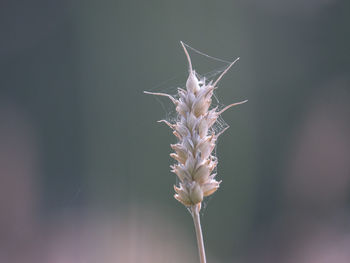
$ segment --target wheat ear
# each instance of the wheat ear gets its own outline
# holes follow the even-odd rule
[[[238,59],[231,63],[221,75],[217,79],[214,83],[211,82],[199,81],[192,67],[191,59],[183,42],[181,43],[187,58],[189,69],[189,76],[186,83],[186,90],[178,88],[178,100],[168,94],[162,93],[144,92],[148,94],[167,97],[175,104],[178,115],[176,123],[171,123],[165,120],[160,121],[168,125],[173,131],[174,135],[178,138],[178,142],[170,147],[176,152],[169,155],[177,161],[176,165],[171,166],[173,172],[176,174],[180,181],[178,186],[174,185],[175,194],[174,198],[190,209],[194,222],[198,246],[199,255],[201,263],[206,263],[206,258],[199,213],[201,206],[204,197],[212,195],[218,189],[221,182],[215,179],[216,174],[213,174],[213,170],[217,166],[218,160],[212,153],[216,145],[217,138],[223,132],[215,133],[212,128],[220,115],[229,108],[247,102],[244,101],[232,104],[227,106],[220,111],[216,108],[210,109],[214,89],[223,76]]]

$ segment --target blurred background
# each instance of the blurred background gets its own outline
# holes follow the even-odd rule
[[[195,236],[191,217],[184,207],[173,198],[173,185],[176,181],[169,168],[172,163],[169,144],[176,141],[168,128],[155,122],[167,114],[164,100],[144,95],[142,91],[156,89],[167,91],[169,80],[175,77],[184,85],[186,79],[187,65],[179,40],[210,55],[228,60],[242,58],[221,81],[217,94],[223,104],[249,99],[248,103],[226,112],[223,117],[231,127],[220,137],[217,150],[219,160],[218,178],[223,180],[222,186],[202,211],[202,221],[208,261],[220,263],[233,262],[319,263],[350,262],[350,41],[350,2],[345,0],[302,0],[166,1],[72,0],[34,0],[30,1],[2,0],[0,7],[0,262],[8,263],[153,262],[198,262]],[[191,52],[197,72],[205,74],[206,66],[212,60]]]

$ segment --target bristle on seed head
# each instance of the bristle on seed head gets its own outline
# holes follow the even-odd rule
[[[190,75],[193,70],[192,69],[192,64],[191,59],[184,43],[185,42],[180,41],[181,44],[184,50],[185,54],[187,58],[189,70]]]

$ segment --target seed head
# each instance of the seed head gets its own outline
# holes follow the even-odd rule
[[[178,88],[178,100],[169,94],[161,93],[144,92],[148,94],[168,97],[174,103],[178,115],[176,123],[170,123],[165,120],[159,121],[165,123],[172,129],[174,134],[178,139],[177,143],[170,146],[176,152],[169,154],[177,163],[171,166],[171,171],[175,173],[179,179],[179,185],[174,187],[175,193],[174,198],[187,207],[196,205],[200,205],[204,197],[212,195],[219,187],[221,182],[216,180],[213,171],[218,164],[218,160],[212,153],[216,145],[217,139],[221,133],[215,133],[212,128],[220,115],[229,108],[247,102],[243,101],[229,105],[220,111],[216,108],[210,109],[214,89],[219,81],[228,70],[238,59],[230,64],[214,83],[210,82],[200,81],[197,77],[192,65],[190,57],[183,42],[181,42],[189,64],[189,76],[186,83],[186,89]]]

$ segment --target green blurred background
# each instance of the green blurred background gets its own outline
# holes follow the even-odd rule
[[[350,232],[349,202],[350,178],[350,51],[350,3],[345,0],[280,1],[276,0],[197,1],[121,1],[117,0],[83,1],[3,0],[0,5],[0,238],[0,262],[198,262],[194,231],[190,215],[173,197],[173,185],[176,181],[169,168],[172,163],[169,144],[176,141],[170,130],[155,122],[167,116],[160,102],[153,97],[141,93],[159,86],[165,91],[173,76],[185,84],[187,65],[179,40],[210,55],[228,60],[241,58],[220,83],[217,93],[221,103],[226,104],[246,99],[250,102],[226,112],[223,117],[231,127],[220,137],[217,150],[219,161],[218,176],[223,182],[219,191],[207,202],[202,214],[202,223],[209,262],[349,262]],[[195,67],[201,74],[212,61],[192,52]]]

